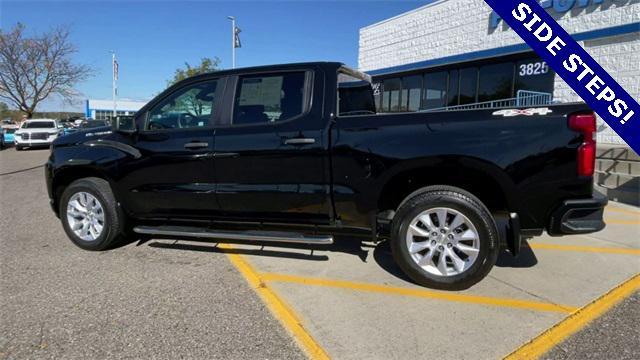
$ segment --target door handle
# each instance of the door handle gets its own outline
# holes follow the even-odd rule
[[[305,145],[314,144],[316,140],[312,138],[289,138],[284,141],[284,144],[289,145]]]
[[[206,142],[191,142],[184,145],[185,150],[186,149],[193,150],[207,148],[209,147],[209,144]]]

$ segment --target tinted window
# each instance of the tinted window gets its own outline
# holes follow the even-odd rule
[[[56,126],[54,122],[50,121],[29,121],[31,122],[27,122],[21,127],[25,129],[30,128],[55,128]]]
[[[218,80],[212,80],[190,85],[177,91],[153,107],[149,114],[149,119],[145,127],[148,130],[177,129],[183,129],[204,127],[208,127],[213,110]]]
[[[536,59],[521,61],[516,63],[515,76],[515,87],[514,92],[522,90],[551,93],[553,93],[554,73],[543,60]]]
[[[447,72],[438,72],[436,73],[429,73],[424,76],[424,94],[423,109],[430,109],[445,107],[445,102],[447,98],[447,88],[448,76]]]
[[[399,78],[390,79],[384,80],[383,85],[383,111],[388,112],[395,112],[399,111],[400,107],[400,96],[401,82]]]
[[[504,64],[499,64],[484,66],[480,67],[478,94],[478,101],[481,102],[493,100],[512,98],[513,67],[513,63],[502,63]]]
[[[416,75],[403,78],[402,82],[403,86],[402,94],[403,110],[408,111],[416,111],[420,109],[421,96],[422,84],[422,76]]]
[[[376,114],[375,106],[371,84],[365,81],[355,82],[343,83],[339,85],[339,116],[353,115]]]
[[[477,82],[477,77],[478,75],[477,68],[467,68],[460,70],[460,85],[459,104],[468,104],[476,102]]]
[[[304,105],[305,72],[300,72],[277,75],[259,76],[245,76],[240,78],[235,100],[233,124],[269,123],[287,120],[303,113]]]
[[[458,105],[459,95],[459,70],[453,70],[449,72],[449,82],[448,95],[447,106],[453,106]]]

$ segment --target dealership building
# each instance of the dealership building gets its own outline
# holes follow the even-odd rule
[[[113,100],[107,100],[87,99],[85,102],[85,117],[97,120],[107,120],[111,118],[113,114],[114,106]],[[133,115],[146,104],[146,101],[139,101],[123,99],[118,99],[115,104],[117,115]]]
[[[583,101],[538,55],[482,0],[438,0],[416,9],[360,29],[359,48],[359,69],[373,75],[377,106],[380,112],[412,111],[436,109],[468,109],[482,106],[495,107]],[[586,50],[634,98],[640,100],[640,0],[541,0],[540,3]],[[640,160],[615,132],[599,119],[598,128],[598,143],[614,147],[631,160]],[[615,179],[617,185],[626,183],[637,188],[640,174],[629,173]],[[600,158],[598,166],[604,161]]]

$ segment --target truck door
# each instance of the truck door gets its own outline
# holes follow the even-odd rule
[[[150,106],[139,122],[140,130],[131,144],[141,152],[141,159],[127,163],[121,172],[124,177],[121,183],[125,187],[127,208],[138,215],[148,217],[197,218],[208,218],[215,215],[219,208],[215,195],[214,160],[213,161],[214,139],[212,125],[224,87],[222,79],[210,79],[190,83],[168,94]]]
[[[312,93],[321,94],[323,78],[314,80],[313,71],[301,69],[281,72],[259,73],[250,73],[230,79],[225,96],[225,108],[221,123],[215,127],[215,164],[217,184],[217,196],[225,216],[242,221],[293,222],[327,224],[330,218],[330,210],[328,175],[328,152],[321,106],[311,104]]]

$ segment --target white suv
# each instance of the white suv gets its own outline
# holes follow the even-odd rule
[[[63,129],[58,124],[56,120],[50,119],[34,119],[23,122],[18,130],[14,133],[14,143],[17,150],[21,150],[26,147],[35,147],[39,146],[48,147],[56,138],[62,134]]]

